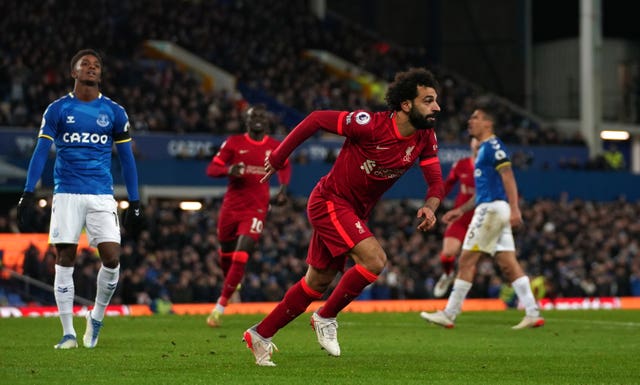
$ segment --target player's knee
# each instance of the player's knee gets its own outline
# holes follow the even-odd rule
[[[509,264],[505,264],[507,265],[501,266],[502,273],[507,279],[507,280],[511,282],[522,276],[524,276],[524,272],[523,271],[520,267],[519,265]]]
[[[386,253],[381,249],[378,252],[374,253],[363,261],[362,265],[370,272],[378,275],[382,272],[386,265],[387,259]]]
[[[120,253],[115,250],[109,250],[106,252],[101,252],[100,255],[101,261],[103,265],[104,266],[108,268],[115,268],[119,265]]]
[[[306,274],[305,279],[308,286],[317,292],[324,293],[332,282],[337,274],[337,271],[333,269],[326,269],[322,270],[314,268],[310,266]]]
[[[76,256],[77,245],[65,244],[59,244],[55,246],[57,250],[56,260],[56,264],[61,266],[70,267],[74,266],[75,262]]]
[[[121,248],[120,244],[113,242],[104,242],[99,244],[98,243],[98,248],[102,264],[108,268],[115,268],[118,266],[121,252]]]
[[[467,272],[473,274],[474,270],[480,256],[473,253],[465,253],[463,252],[458,261],[458,268],[460,272]]]
[[[116,256],[106,256],[102,257],[102,262],[103,266],[107,267],[112,269],[118,267],[119,263],[119,256],[115,255]]]

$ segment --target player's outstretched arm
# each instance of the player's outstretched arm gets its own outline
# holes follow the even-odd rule
[[[292,130],[271,154],[269,154],[265,160],[265,177],[261,180],[264,184],[276,171],[285,167],[288,157],[297,147],[321,129],[335,133],[340,117],[347,112],[335,111],[315,111],[310,114]]]
[[[455,209],[450,210],[443,215],[442,219],[445,224],[449,224],[457,220],[467,212],[471,210],[475,207],[475,203],[476,193],[470,199],[458,207],[454,208]]]
[[[271,177],[273,174],[277,172],[277,171],[271,164],[270,159],[270,155],[265,156],[264,166],[266,174],[261,178],[260,182],[263,183],[268,182]]]

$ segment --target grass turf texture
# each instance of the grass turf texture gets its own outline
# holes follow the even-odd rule
[[[216,329],[207,328],[204,316],[107,317],[97,348],[59,351],[52,348],[62,335],[58,318],[0,319],[3,341],[0,345],[0,380],[6,384],[320,384],[640,384],[638,357],[640,352],[640,311],[604,310],[581,311],[548,311],[544,313],[547,323],[544,328],[516,331],[509,329],[523,317],[520,311],[462,313],[454,329],[445,329],[426,323],[415,313],[344,313],[339,316],[339,338],[343,355],[337,359],[321,351],[308,321],[310,314],[304,314],[278,333],[273,340],[280,349],[273,357],[278,366],[274,368],[255,366],[252,354],[241,341],[242,332],[262,318],[258,315],[225,315],[223,327]],[[85,326],[83,317],[74,320],[80,346]]]

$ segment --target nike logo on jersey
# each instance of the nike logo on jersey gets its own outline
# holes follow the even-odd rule
[[[239,152],[238,150],[239,154],[245,154],[249,152],[249,150],[239,150]]]
[[[389,149],[389,147],[385,147],[378,145],[376,147],[377,150],[385,150]]]
[[[67,124],[71,124],[75,123],[75,117],[73,116],[67,116],[66,122]]]

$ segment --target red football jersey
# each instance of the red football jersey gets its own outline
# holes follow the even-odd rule
[[[438,145],[434,129],[418,130],[408,138],[401,136],[396,123],[396,114],[390,111],[373,113],[359,110],[354,112],[336,111],[317,111],[311,114],[290,133],[279,148],[273,152],[270,158],[273,165],[277,170],[294,148],[320,128],[347,137],[333,166],[329,173],[320,179],[315,189],[329,200],[341,199],[347,201],[361,218],[368,218],[370,212],[381,197],[398,179],[402,175],[419,160],[429,187],[439,191],[435,196],[442,197],[442,182],[439,162],[437,157]]]
[[[445,187],[445,195],[448,195],[452,190],[456,183],[460,184],[458,193],[455,198],[454,207],[458,207],[468,201],[473,195],[475,191],[474,170],[474,160],[470,157],[463,158],[454,163],[444,183]]]
[[[229,183],[223,201],[223,208],[236,211],[249,210],[267,210],[270,198],[269,183],[260,183],[260,179],[265,175],[264,163],[265,159],[281,142],[267,135],[260,141],[253,140],[246,134],[232,135],[223,143],[218,153],[214,156],[207,169],[207,175],[214,177],[229,176]],[[243,162],[245,166],[243,175],[237,177],[228,175],[228,169],[231,165]],[[288,161],[284,168],[278,172],[280,183],[289,184],[291,170]]]

